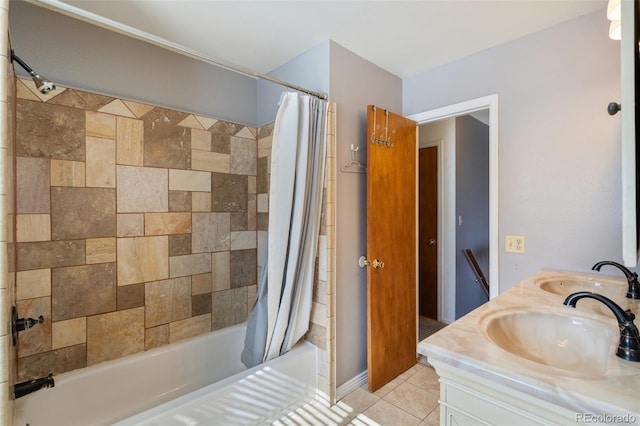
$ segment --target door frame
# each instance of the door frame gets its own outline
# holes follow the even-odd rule
[[[498,187],[498,162],[499,158],[498,123],[498,93],[474,99],[408,116],[407,118],[414,120],[418,126],[438,120],[460,116],[484,109],[489,109],[489,258],[489,281],[490,285],[489,294],[490,300],[499,294],[499,268]],[[438,244],[438,312],[439,320],[448,323],[455,321],[455,262],[446,260],[456,258],[455,231],[455,197],[447,197],[443,192],[442,203],[438,210],[442,213],[442,221],[439,217],[439,237],[443,244]],[[441,152],[438,159],[440,189],[451,184],[444,181],[446,177],[445,170],[455,170],[455,155],[445,155]],[[420,283],[416,278],[416,292]],[[418,142],[415,150],[419,149]]]

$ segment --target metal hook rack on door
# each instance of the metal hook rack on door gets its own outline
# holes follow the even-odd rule
[[[356,154],[360,147],[355,147],[354,144],[350,144],[351,157],[350,162],[345,164],[341,166],[341,171],[345,173],[366,173],[368,168],[363,164],[356,160]],[[353,168],[354,165],[357,168]]]
[[[373,127],[370,139],[372,143],[383,145],[389,147],[393,147],[394,145],[391,141],[392,137],[395,135],[396,131],[395,129],[389,129],[389,110],[383,109],[385,117],[385,121],[384,132],[382,132],[380,124],[376,124],[377,108],[374,104],[373,107]],[[380,130],[380,135],[376,137],[376,133]]]

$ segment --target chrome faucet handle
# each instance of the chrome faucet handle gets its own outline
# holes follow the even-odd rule
[[[616,262],[610,261],[602,261],[595,264],[591,270],[600,271],[601,267],[607,265],[613,266],[617,268],[622,271],[627,279],[628,283],[628,289],[626,297],[632,299],[640,299],[640,284],[638,281],[638,274],[629,270],[629,269],[622,265]]]
[[[604,304],[611,310],[616,317],[620,333],[620,338],[616,354],[619,357],[626,360],[636,362],[640,362],[640,334],[634,322],[635,316],[630,310],[624,310],[612,300],[599,294],[584,291],[574,293],[568,296],[563,303],[570,308],[575,308],[578,301],[583,298],[589,298],[594,299]]]

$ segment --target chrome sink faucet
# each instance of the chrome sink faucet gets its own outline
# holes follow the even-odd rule
[[[640,337],[638,329],[634,323],[635,315],[629,310],[624,311],[620,306],[610,299],[599,294],[584,291],[574,293],[568,296],[563,303],[568,307],[575,308],[578,301],[583,298],[591,298],[603,303],[611,310],[616,317],[620,333],[620,338],[616,354],[619,357],[629,361],[640,362]]]
[[[595,264],[591,270],[600,271],[601,267],[605,265],[609,265],[614,266],[621,270],[627,278],[629,286],[627,291],[626,297],[632,299],[640,299],[640,285],[638,281],[638,274],[629,270],[629,269],[622,265],[618,263],[611,261],[602,261]]]

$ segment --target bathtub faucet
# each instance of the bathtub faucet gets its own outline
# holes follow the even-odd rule
[[[615,267],[621,270],[624,274],[628,281],[628,291],[625,297],[632,299],[640,299],[640,284],[638,281],[638,274],[629,270],[629,269],[622,265],[618,263],[611,261],[602,261],[595,264],[591,270],[600,271],[601,267],[605,265],[610,265]]]
[[[19,383],[14,385],[14,395],[15,399],[19,398],[26,395],[41,389],[46,388],[54,387],[55,383],[51,372],[48,376]]]
[[[620,306],[610,299],[599,294],[584,291],[574,293],[568,296],[563,303],[568,307],[575,308],[578,301],[583,298],[591,298],[603,303],[611,310],[616,317],[620,333],[620,338],[616,354],[619,357],[626,360],[636,362],[640,362],[640,335],[638,329],[633,322],[635,315],[629,310],[624,311]]]

